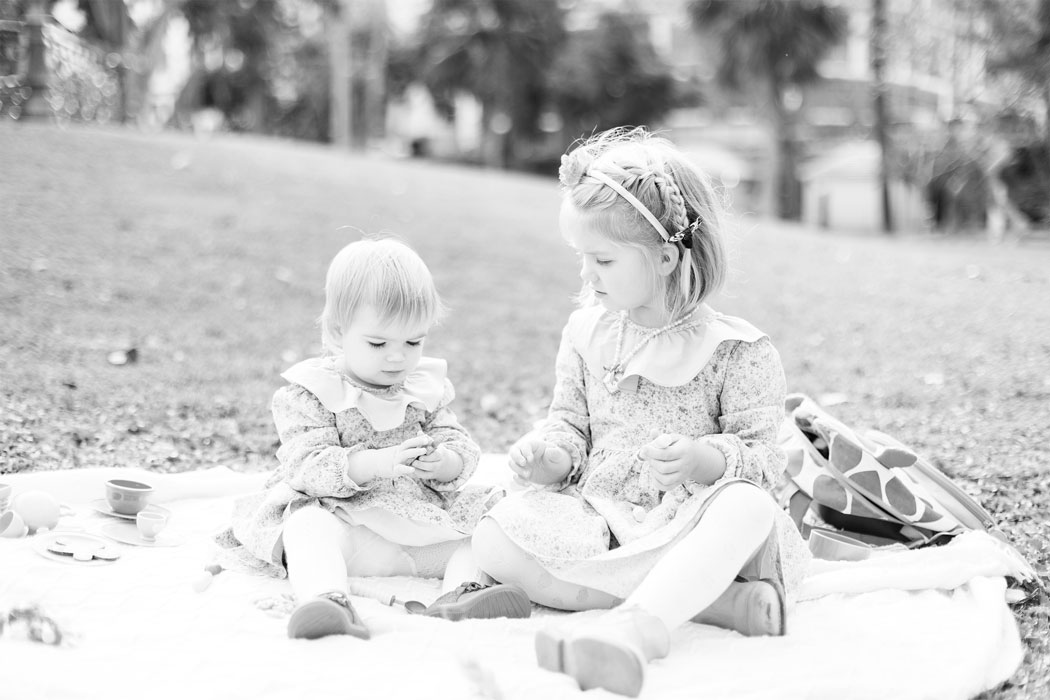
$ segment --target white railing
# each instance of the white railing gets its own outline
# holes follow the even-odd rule
[[[0,118],[10,119],[49,116],[59,121],[108,122],[120,118],[121,98],[120,79],[117,69],[121,58],[84,41],[48,17],[40,23],[0,20]],[[34,51],[43,54],[35,57],[36,65],[34,69]],[[36,93],[35,109],[30,105]]]

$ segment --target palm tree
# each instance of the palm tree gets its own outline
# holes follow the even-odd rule
[[[585,134],[618,126],[651,124],[664,117],[673,106],[677,96],[671,68],[658,56],[644,28],[632,16],[617,12],[606,12],[599,15],[594,29],[575,31],[567,40],[550,73],[549,82],[552,100],[566,123],[565,133],[573,139]]]
[[[992,36],[997,40],[986,60],[988,69],[994,74],[1010,74],[1020,81],[1019,97],[1024,97],[1042,106],[1043,116],[1035,120],[1043,125],[1042,139],[1047,146],[1046,153],[1050,155],[1050,0],[985,0],[982,4],[984,18],[989,22]],[[1044,166],[1050,167],[1049,161]]]
[[[770,121],[774,141],[771,194],[776,214],[782,218],[797,219],[800,215],[800,191],[797,174],[797,145],[794,130],[794,116],[785,103],[785,96],[789,90],[818,79],[817,66],[827,52],[846,36],[848,16],[842,8],[814,0],[693,0],[688,6],[694,28],[714,39],[718,50],[717,76],[720,83],[732,89],[752,88]]]
[[[388,14],[385,0],[315,0],[316,4],[324,10],[328,51],[329,85],[329,131],[334,144],[359,149],[366,145],[368,138],[381,134],[386,98],[385,90],[388,55]]]
[[[192,41],[191,76],[178,98],[181,105],[194,107],[203,102],[221,111],[232,129],[243,131],[261,130],[273,68],[270,59],[273,48],[273,37],[279,31],[280,17],[277,0],[254,0],[250,3],[242,3],[237,0],[181,0],[178,9],[187,22]],[[220,66],[208,66],[205,57],[208,53],[224,58]]]
[[[547,74],[564,36],[562,13],[557,0],[434,0],[422,26],[420,63],[423,80],[439,102],[450,104],[454,93],[460,89],[471,94],[481,103],[483,142],[486,159],[504,167],[515,164],[518,140],[535,132],[539,116],[545,105]]]

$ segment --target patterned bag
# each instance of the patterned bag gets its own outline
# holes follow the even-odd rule
[[[912,547],[943,542],[967,530],[984,530],[1007,544],[1007,538],[984,509],[934,466],[888,435],[871,429],[861,434],[835,419],[810,398],[800,394],[787,396],[786,407],[787,417],[779,437],[780,445],[787,455],[787,468],[778,490],[781,505],[786,507],[804,535],[809,533],[803,520],[810,509],[825,523],[865,542],[877,545],[900,542]]]
[[[895,439],[874,429],[859,433],[837,420],[807,396],[796,394],[786,397],[787,416],[778,439],[787,456],[787,467],[778,489],[778,500],[789,512],[817,558],[855,560],[869,558],[877,546],[916,547],[943,543],[968,530],[984,531],[996,539],[1001,549],[1015,563],[1015,573],[1008,577],[1007,601],[1016,605],[1050,593],[1040,577],[984,509],[939,470]],[[814,515],[821,522],[811,523]]]

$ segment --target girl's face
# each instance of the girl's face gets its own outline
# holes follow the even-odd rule
[[[581,264],[580,277],[601,305],[611,311],[628,310],[631,320],[642,325],[659,326],[666,322],[664,295],[653,268],[642,249],[613,243],[593,225],[593,216],[583,213],[566,200],[561,209],[560,224],[563,235],[571,247],[577,252]]]
[[[430,324],[408,323],[380,318],[373,306],[363,306],[356,311],[351,322],[342,335],[342,354],[345,370],[359,382],[373,387],[384,388],[403,382],[409,373],[417,367],[422,356],[424,342]]]

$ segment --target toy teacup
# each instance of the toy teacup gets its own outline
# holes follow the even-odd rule
[[[809,538],[809,547],[814,557],[825,560],[858,561],[866,559],[871,555],[873,548],[866,543],[843,534],[828,530],[814,528],[811,532]]]
[[[165,527],[167,523],[167,514],[155,511],[142,511],[137,514],[136,519],[136,524],[139,534],[144,541],[149,542],[154,542],[157,536]]]
[[[125,515],[134,516],[147,507],[153,488],[149,485],[142,482],[123,479],[114,479],[106,482],[106,498],[109,505],[115,512]]]
[[[25,537],[28,533],[28,528],[19,514],[12,510],[9,510],[0,515],[0,537],[11,538]]]

